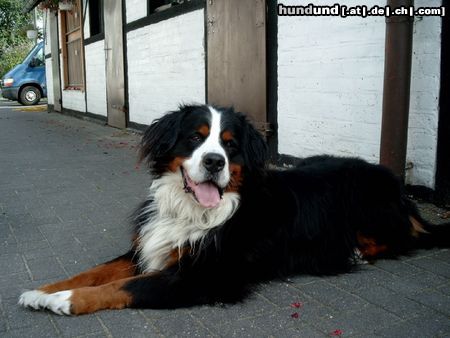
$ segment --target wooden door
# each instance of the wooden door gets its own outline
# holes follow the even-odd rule
[[[122,0],[114,1],[103,1],[104,7],[105,53],[106,75],[107,105],[107,112],[108,124],[115,127],[122,128],[126,127],[127,118],[125,106],[124,69],[123,39],[122,8]]]
[[[267,130],[266,67],[266,0],[207,0],[207,103],[225,106],[234,106],[236,110],[246,113],[261,131]]]

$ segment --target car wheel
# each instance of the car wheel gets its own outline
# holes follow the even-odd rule
[[[19,98],[19,102],[23,105],[30,106],[28,105],[33,105],[37,104],[40,100],[41,98],[41,94],[39,89],[33,86],[26,86],[20,91]]]

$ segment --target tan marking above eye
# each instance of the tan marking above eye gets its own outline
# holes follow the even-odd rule
[[[197,131],[202,135],[205,137],[207,137],[209,135],[210,131],[210,129],[208,125],[202,125]]]
[[[221,136],[223,141],[229,141],[233,139],[233,135],[232,132],[227,130],[228,131],[224,131]]]

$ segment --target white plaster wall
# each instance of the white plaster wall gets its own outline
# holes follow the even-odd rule
[[[45,60],[46,74],[46,80],[47,92],[48,104],[54,105],[53,81],[52,72],[52,58],[49,58]]]
[[[342,156],[357,156],[375,163],[379,160],[384,63],[385,17],[352,18],[328,17],[278,17],[278,101],[279,153],[300,157],[324,153]],[[408,175],[411,184],[423,184],[433,188],[434,184],[437,113],[437,101],[439,86],[439,55],[440,34],[436,21],[441,19],[426,18],[415,24],[411,108],[411,118],[408,147],[408,160],[414,163],[415,167]],[[368,0],[363,4],[384,6],[386,1]],[[333,5],[335,1],[314,1],[316,5]],[[360,1],[350,0],[345,2],[346,6],[361,5]],[[299,5],[298,0],[278,1],[284,4]],[[425,6],[425,0],[416,1],[416,6]]]
[[[136,30],[129,32],[127,38],[129,101],[129,111],[130,121],[148,125],[154,119],[161,116],[165,112],[176,109],[181,102],[189,103],[194,102],[205,103],[205,61],[204,38],[204,11],[201,9]]]
[[[62,90],[62,104],[63,108],[68,109],[74,110],[80,112],[86,112],[85,103],[85,94],[83,91],[79,90]]]
[[[147,0],[126,0],[126,22],[128,23],[144,17],[147,15]]]
[[[278,98],[279,152],[300,157],[323,153],[345,156],[359,156],[373,162],[378,161],[381,115],[381,106],[384,60],[384,41],[385,29],[384,18],[366,18],[314,17],[279,17],[278,30]],[[334,5],[334,1],[314,1],[316,5]],[[345,1],[348,6],[361,4],[359,0]],[[295,5],[298,1],[289,0],[281,3]],[[383,2],[371,0],[366,5]]]
[[[421,185],[433,188],[435,183],[438,121],[439,107],[441,35],[441,17],[424,17],[415,19],[414,28],[412,70],[410,109],[410,115],[408,135],[407,161],[413,163],[413,168],[407,172],[407,183]],[[433,7],[441,6],[441,0],[415,0],[416,7],[426,6]]]
[[[104,40],[99,41],[85,46],[86,66],[86,80],[87,102],[87,111],[90,113],[106,116],[107,114],[106,86],[105,63]]]

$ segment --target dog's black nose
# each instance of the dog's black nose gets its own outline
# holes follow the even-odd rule
[[[211,173],[215,173],[223,169],[225,164],[225,158],[221,154],[215,153],[208,153],[204,155],[203,160],[203,165],[206,169],[207,171]]]

